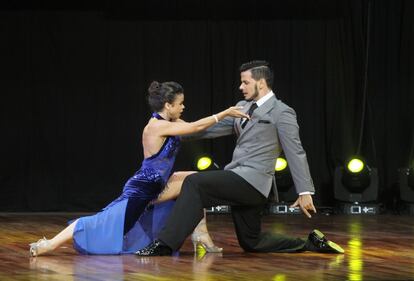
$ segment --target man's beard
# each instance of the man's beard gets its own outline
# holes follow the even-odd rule
[[[254,93],[250,99],[247,99],[247,101],[251,101],[258,97],[259,93],[258,88],[256,83],[254,90],[255,89]]]

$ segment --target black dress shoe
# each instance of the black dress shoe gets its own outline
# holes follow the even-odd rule
[[[172,254],[172,249],[160,241],[159,240],[155,240],[152,242],[144,248],[140,250],[138,250],[135,254],[139,256],[171,256]]]
[[[326,239],[324,234],[320,231],[315,229],[309,234],[308,239],[305,245],[305,250],[318,252],[327,253],[343,253],[345,252],[343,248],[337,244],[331,241]]]

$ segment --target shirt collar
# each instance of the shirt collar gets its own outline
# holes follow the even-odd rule
[[[257,106],[260,107],[262,105],[274,95],[273,91],[271,90],[269,93],[262,97],[258,100],[256,102]]]

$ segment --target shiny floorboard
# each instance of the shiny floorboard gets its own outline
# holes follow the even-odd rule
[[[166,280],[272,280],[276,281],[305,280],[414,280],[414,217],[404,216],[381,215],[375,216],[316,215],[310,220],[301,215],[271,215],[263,218],[263,229],[295,236],[304,237],[314,228],[322,230],[328,238],[342,245],[346,250],[345,254],[298,253],[294,254],[260,254],[243,252],[238,245],[230,215],[208,215],[208,226],[216,244],[224,248],[224,253],[218,254],[194,255],[190,241],[186,241],[178,257],[161,257],[141,258],[133,255],[115,256],[83,256],[77,254],[69,243],[48,256],[29,258],[28,251],[28,243],[36,241],[43,236],[50,238],[64,227],[68,219],[76,218],[80,214],[58,213],[45,214],[31,213],[0,213],[0,280]]]

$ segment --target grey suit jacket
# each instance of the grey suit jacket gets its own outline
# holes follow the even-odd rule
[[[186,138],[213,138],[235,133],[237,136],[236,146],[234,150],[232,160],[224,169],[233,171],[248,182],[266,197],[268,197],[274,180],[275,163],[283,148],[291,172],[297,193],[315,191],[309,170],[306,154],[301,144],[299,136],[299,127],[297,123],[295,111],[273,96],[254,111],[249,121],[243,130],[241,126],[240,118],[227,117],[205,131]],[[237,103],[238,106],[244,106],[243,110],[247,112],[252,102],[243,101]]]

